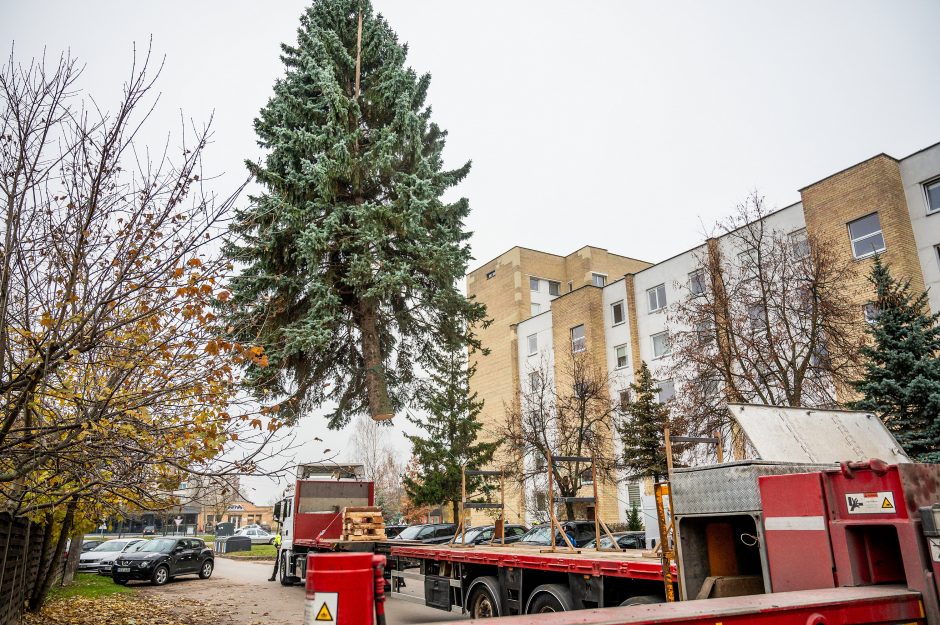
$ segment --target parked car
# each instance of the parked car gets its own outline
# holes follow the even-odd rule
[[[78,568],[79,572],[99,572],[104,561],[112,562],[116,556],[142,542],[144,542],[143,539],[114,539],[105,541],[88,551],[83,552],[80,556]]]
[[[260,528],[265,531],[271,533],[273,533],[272,526],[266,523],[262,523],[261,525],[260,523]]]
[[[499,539],[493,540],[495,529],[495,525],[488,525],[468,528],[464,534],[467,544],[481,544],[493,541],[493,544],[500,544]],[[525,534],[528,530],[525,526],[519,525],[505,525],[505,534],[507,539],[514,537],[520,537]],[[455,544],[462,544],[462,537],[460,532],[453,536],[425,540],[429,544],[441,544],[449,542],[453,538]]]
[[[234,535],[237,536],[246,536],[250,538],[252,545],[259,544],[274,544],[275,534],[269,533],[257,527],[240,528]]]
[[[145,536],[149,536],[154,535],[156,534],[156,530],[155,526],[151,525],[144,527],[143,530],[142,534]]]
[[[408,527],[408,525],[400,524],[394,525],[385,525],[385,532],[386,538],[394,538],[399,535],[402,531]]]
[[[214,554],[200,538],[158,538],[149,541],[138,550],[121,554],[115,561],[112,567],[112,576],[115,583],[124,585],[130,580],[146,580],[155,585],[162,585],[174,577],[182,575],[195,574],[204,580],[211,576],[214,566]]]
[[[561,524],[574,546],[582,547],[595,538],[595,525],[593,521],[566,521]],[[545,546],[551,544],[551,530],[549,524],[545,524],[533,528],[523,535],[513,540],[505,541],[523,545],[532,545]],[[556,529],[556,545],[566,546],[561,534]]]
[[[632,549],[646,549],[646,534],[642,531],[631,531],[629,532],[616,532],[611,535],[617,540],[617,545],[621,550]],[[600,543],[602,548],[611,548],[613,544],[610,538],[606,534],[602,534]],[[595,549],[595,540],[592,540],[584,546],[591,549]]]
[[[413,525],[406,528],[393,539],[396,540],[410,540],[423,542],[430,539],[441,538],[448,538],[454,535],[456,529],[456,525],[449,523],[442,523],[440,524],[423,524]]]

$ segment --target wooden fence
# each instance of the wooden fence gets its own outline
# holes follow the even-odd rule
[[[20,620],[25,604],[34,585],[40,558],[42,528],[21,517],[15,518],[6,513],[0,513],[0,625],[17,625]]]

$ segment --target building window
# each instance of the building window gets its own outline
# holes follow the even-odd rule
[[[873,213],[857,220],[848,223],[848,227],[854,255],[858,259],[867,257],[885,250],[885,243],[878,213]]]
[[[578,326],[571,328],[571,340],[572,352],[575,353],[584,351],[586,346],[585,331],[584,325],[578,325]]]
[[[619,301],[611,304],[612,312],[613,325],[618,325],[624,323],[625,319],[624,310],[624,306],[623,301]]]
[[[802,259],[807,258],[810,254],[810,247],[807,233],[804,227],[789,234],[790,246],[794,259]]]
[[[615,347],[616,361],[616,365],[617,369],[626,367],[628,363],[627,352],[627,345],[623,345]]]
[[[560,282],[556,281],[548,281],[548,288],[550,296],[556,297],[560,295]]]
[[[672,380],[666,380],[658,383],[659,388],[658,399],[658,403],[665,403],[675,396],[675,386]]]
[[[607,278],[606,275],[596,273],[592,273],[592,282],[593,286],[600,287],[605,287]]]
[[[690,293],[694,296],[698,296],[705,293],[706,288],[705,271],[700,269],[689,274],[689,285]]]
[[[529,390],[534,393],[538,391],[540,384],[540,373],[538,371],[529,373]]]
[[[627,411],[631,402],[630,397],[630,391],[627,389],[619,391],[619,407],[621,411]]]
[[[541,310],[541,305],[538,303],[531,303],[531,314],[532,316],[540,314]]]
[[[649,312],[655,312],[664,309],[666,305],[666,293],[664,283],[647,290]]]
[[[571,281],[567,282],[568,292],[572,292],[573,290],[573,282]]]
[[[527,336],[528,355],[533,355],[537,353],[538,349],[538,343],[537,334]]]
[[[487,280],[491,279],[496,276],[496,271],[494,270],[490,270],[492,271],[487,272],[486,277]]]
[[[667,355],[671,352],[668,339],[668,332],[661,332],[651,336],[653,347],[654,358],[659,358]]]
[[[863,307],[863,312],[864,318],[867,323],[872,324],[876,323],[878,317],[880,312],[876,303],[871,302],[867,302]]]
[[[940,179],[924,184],[924,186],[928,213],[932,213],[940,210]]]
[[[530,277],[530,290],[535,292],[539,292],[540,288],[540,281],[538,278]]]
[[[535,502],[536,510],[541,511],[547,511],[547,495],[543,492],[540,491],[535,493]]]
[[[708,320],[702,320],[695,323],[694,329],[699,345],[707,345],[711,343],[714,337],[712,322]]]

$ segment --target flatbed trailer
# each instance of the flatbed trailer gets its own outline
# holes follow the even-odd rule
[[[423,585],[423,594],[417,598],[426,605],[444,610],[465,612],[476,618],[524,614],[545,605],[554,607],[555,611],[662,602],[664,592],[662,563],[659,558],[645,556],[642,550],[610,551],[582,550],[576,553],[563,551],[545,552],[543,547],[517,545],[458,547],[403,545],[391,547],[389,561],[392,596],[415,600],[414,596],[401,592],[411,581]]]
[[[919,625],[927,623],[921,595],[902,586],[875,586],[870,587],[836,588],[785,592],[773,594],[686,601],[674,603],[589,610],[567,613],[523,615],[504,619],[506,625],[647,625],[669,624],[674,625],[794,625]]]

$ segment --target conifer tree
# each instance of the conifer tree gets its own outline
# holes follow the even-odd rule
[[[639,506],[635,503],[633,503],[627,512],[626,524],[628,531],[641,531],[645,529]]]
[[[479,344],[468,329],[484,319],[484,306],[467,300],[454,285],[465,273],[470,254],[464,222],[469,212],[468,200],[444,201],[441,196],[468,174],[470,162],[452,170],[444,169],[442,157],[446,133],[433,122],[426,98],[430,80],[406,65],[407,48],[368,0],[315,0],[301,17],[296,45],[281,45],[286,74],[275,82],[274,93],[254,123],[259,145],[268,152],[263,162],[246,164],[264,191],[236,215],[225,252],[241,271],[231,282],[226,322],[237,340],[263,344],[268,367],[250,367],[247,378],[256,396],[277,408],[287,422],[328,400],[337,406],[328,417],[329,427],[342,428],[353,415],[368,412],[374,419],[388,419],[405,404],[419,370],[428,368],[439,353]]]
[[[861,348],[865,359],[865,376],[853,385],[863,397],[852,404],[855,409],[869,411],[878,415],[912,459],[923,462],[940,462],[940,324],[940,313],[930,313],[927,292],[911,293],[910,280],[897,280],[880,258],[876,256],[869,279],[875,287],[876,298],[874,302],[876,317],[868,330],[874,342]]]
[[[669,408],[658,400],[658,394],[660,390],[656,385],[646,363],[642,362],[634,381],[630,386],[632,398],[628,407],[628,417],[617,422],[617,428],[623,444],[623,462],[626,468],[627,477],[633,479],[651,477],[656,480],[667,474],[664,435],[664,429],[669,423]]]
[[[421,403],[426,413],[423,417],[408,415],[409,420],[425,432],[425,436],[406,435],[412,446],[412,457],[416,471],[404,477],[404,487],[411,501],[417,505],[435,505],[451,501],[454,519],[458,518],[461,495],[461,466],[473,470],[488,465],[499,443],[478,441],[482,424],[478,418],[484,404],[469,390],[469,380],[475,371],[475,365],[469,365],[461,351],[444,359],[425,386]],[[485,485],[479,477],[467,477],[468,496]]]

